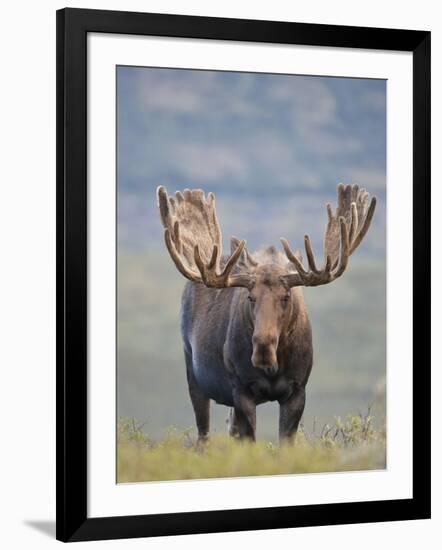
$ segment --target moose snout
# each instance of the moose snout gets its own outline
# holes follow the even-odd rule
[[[275,336],[270,336],[265,338],[261,338],[258,336],[254,336],[252,340],[253,342],[253,346],[252,363],[254,367],[265,369],[274,369],[274,367],[277,363],[277,357],[276,353],[278,340]]]

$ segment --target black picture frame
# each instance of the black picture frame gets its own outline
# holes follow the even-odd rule
[[[62,541],[77,541],[263,529],[336,524],[421,519],[430,518],[430,32],[298,23],[76,9],[64,9],[57,12],[57,429],[57,523],[56,538]],[[199,512],[87,518],[87,293],[87,34],[91,32],[304,45],[405,51],[413,53],[413,340],[413,499]]]

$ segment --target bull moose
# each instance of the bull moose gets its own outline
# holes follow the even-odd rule
[[[294,437],[305,406],[305,388],[312,368],[313,356],[311,327],[301,287],[323,285],[333,282],[345,272],[350,256],[360,244],[369,229],[376,205],[376,198],[369,199],[369,193],[355,185],[338,184],[338,207],[334,213],[331,206],[327,204],[328,221],[325,229],[323,267],[317,267],[309,236],[304,240],[308,269],[303,266],[301,252],[293,252],[286,239],[281,238],[284,254],[271,245],[252,254],[247,250],[245,241],[232,237],[230,257],[222,256],[222,236],[215,209],[215,198],[212,192],[206,196],[201,189],[178,191],[172,198],[161,185],[157,191],[158,205],[168,251],[179,272],[189,280],[183,291],[181,309],[181,327],[189,391],[195,414],[199,440],[207,439],[209,432],[210,400],[231,407],[229,415],[229,433],[233,436],[255,440],[256,422],[256,406],[267,401],[279,401],[279,441]]]

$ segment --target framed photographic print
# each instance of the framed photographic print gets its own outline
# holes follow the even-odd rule
[[[57,11],[57,539],[71,541],[429,518],[430,508],[430,32],[75,9]]]

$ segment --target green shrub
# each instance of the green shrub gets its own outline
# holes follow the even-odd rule
[[[155,441],[143,432],[143,428],[133,419],[121,418],[118,424],[118,451],[117,456],[118,482],[130,482],[196,479],[303,473],[381,469],[386,467],[386,444],[385,429],[375,430],[370,412],[366,415],[352,415],[343,420],[337,417],[334,425],[324,426],[320,433],[308,433],[301,425],[294,443],[277,446],[270,442],[262,440],[252,443],[231,438],[227,435],[213,434],[205,444],[199,443],[192,428],[179,432],[173,427],[167,428],[163,438]]]

